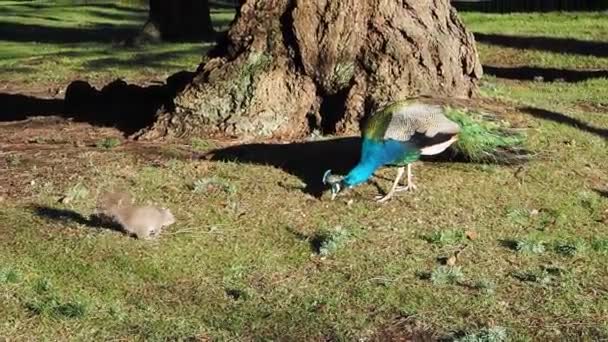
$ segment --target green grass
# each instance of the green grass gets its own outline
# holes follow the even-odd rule
[[[111,149],[116,147],[120,145],[122,143],[121,142],[118,138],[114,137],[110,137],[99,140],[96,144],[97,148]]]
[[[608,199],[592,189],[604,189],[608,181],[605,137],[586,127],[533,116],[515,108],[528,106],[558,113],[594,127],[608,127],[605,107],[606,79],[591,79],[579,83],[515,81],[485,76],[483,94],[514,104],[508,116],[526,129],[526,147],[540,155],[521,167],[460,163],[424,163],[413,168],[418,191],[401,194],[383,206],[372,201],[378,190],[373,184],[365,184],[338,201],[317,200],[304,192],[300,177],[269,165],[193,160],[174,151],[186,145],[199,152],[217,146],[201,139],[137,150],[135,141],[109,149],[74,147],[70,139],[52,144],[37,142],[38,149],[60,145],[60,149],[37,150],[18,149],[0,158],[0,315],[0,336],[13,340],[183,340],[187,339],[242,340],[359,340],[405,320],[403,331],[421,328],[464,341],[595,340],[608,338],[608,302],[607,291],[608,235],[603,218],[608,207]],[[29,78],[60,82],[72,78],[71,64],[86,76],[133,75],[139,71],[128,64],[99,69],[84,61],[108,58],[130,59],[127,51],[106,50],[107,43],[22,43],[2,41],[0,52],[13,57],[0,62],[29,68],[25,74],[2,65],[1,78],[20,82]],[[155,241],[138,241],[113,230],[96,227],[90,219],[97,195],[111,187],[126,189],[142,202],[155,202],[171,209],[178,220]],[[605,24],[594,14],[581,14],[576,26],[571,15],[497,15],[462,14],[471,29],[478,32],[598,39],[605,34]],[[38,17],[38,24],[77,27],[81,17],[92,23],[93,6],[60,9],[43,2],[43,9],[31,12],[20,2],[2,2],[10,11],[1,21],[34,20],[34,16],[59,16],[62,12],[75,20],[64,24]],[[546,65],[531,57],[540,52],[521,51],[522,59],[503,59],[501,63],[584,70],[605,63],[603,58],[547,53]],[[200,59],[200,51],[189,51],[189,43],[148,48],[184,50],[184,59],[166,58],[176,65],[149,64],[150,73],[168,73],[182,63],[192,70]],[[76,56],[27,64],[43,47],[52,51],[78,51]],[[513,50],[484,44],[480,50],[483,63],[508,55]],[[455,267],[440,265],[436,259],[459,252]],[[570,18],[560,31],[555,18]],[[393,170],[382,170],[378,175],[392,178]],[[379,185],[385,189],[390,182],[378,176]],[[469,231],[477,232],[475,239],[466,239]],[[79,54],[85,50],[91,54],[86,59]]]
[[[134,35],[143,25],[147,18],[147,10],[141,6],[105,1],[88,4],[73,5],[70,1],[56,2],[44,2],[0,1],[3,12],[0,22],[0,78],[33,84],[42,83],[66,83],[78,78],[93,81],[104,81],[119,77],[133,82],[152,77],[164,78],[178,71],[195,69],[212,44],[208,43],[145,45],[137,48],[121,47],[117,43]],[[224,10],[213,10],[212,17],[216,28],[220,30],[225,28],[234,15],[232,11]]]

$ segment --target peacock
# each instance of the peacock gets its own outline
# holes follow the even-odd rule
[[[441,153],[461,138],[464,154],[469,154],[470,159],[480,160],[488,156],[494,157],[500,153],[522,143],[521,137],[496,126],[473,121],[470,117],[457,111],[453,112],[450,108],[414,99],[394,102],[378,111],[367,120],[362,129],[362,144],[359,163],[345,176],[332,175],[328,169],[323,176],[323,183],[331,186],[332,201],[340,191],[357,186],[367,181],[377,169],[386,166],[397,166],[397,175],[388,193],[384,196],[376,196],[377,202],[387,202],[398,191],[412,191],[417,188],[412,179],[412,163],[418,160],[425,155],[436,155]],[[407,167],[407,183],[404,187],[398,185],[405,172]],[[522,157],[526,153],[520,153]]]

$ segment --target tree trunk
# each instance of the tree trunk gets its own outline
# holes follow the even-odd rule
[[[178,0],[174,1],[162,0],[149,0],[149,19],[144,28],[142,33],[147,38],[153,40],[161,39],[167,41],[192,40],[197,40],[213,38],[214,32],[211,20],[208,0]]]
[[[174,107],[158,113],[156,124],[139,134],[139,138],[150,139],[167,136],[226,134],[242,137],[272,137],[291,138],[302,137],[314,129],[340,134],[357,130],[364,115],[391,101],[419,95],[469,97],[476,93],[477,83],[482,73],[472,33],[466,30],[449,0],[245,0],[225,40],[206,64],[200,66],[196,78],[174,99]]]

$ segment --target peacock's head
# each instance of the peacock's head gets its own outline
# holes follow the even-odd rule
[[[327,170],[324,175],[323,178],[323,184],[332,186],[331,187],[331,191],[332,195],[331,199],[334,200],[338,193],[343,190],[346,186],[344,182],[344,177],[331,174],[331,170]]]

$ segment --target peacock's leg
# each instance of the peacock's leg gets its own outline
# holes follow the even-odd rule
[[[407,185],[405,186],[398,186],[395,190],[395,192],[408,191],[412,191],[417,189],[417,186],[413,183],[412,179],[411,164],[407,164]]]
[[[393,184],[390,191],[384,196],[377,196],[376,198],[379,203],[382,203],[386,201],[392,197],[395,191],[395,190],[398,186],[399,182],[401,179],[405,170],[405,168],[403,167],[399,167],[397,171],[397,175]]]

